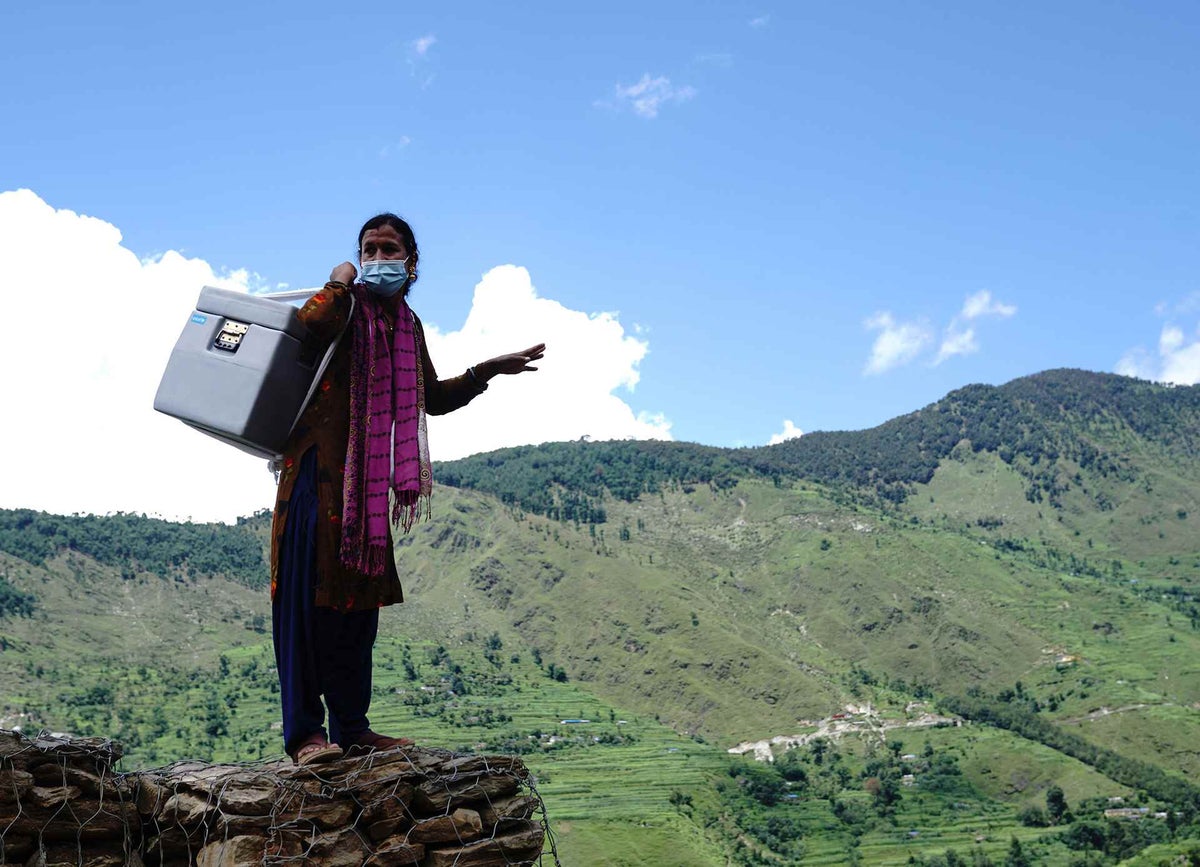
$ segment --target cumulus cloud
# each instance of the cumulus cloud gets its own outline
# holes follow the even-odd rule
[[[273,505],[274,484],[264,461],[213,440],[151,409],[159,378],[203,284],[242,290],[265,289],[260,278],[248,271],[219,272],[207,263],[172,251],[144,260],[122,245],[121,231],[103,220],[52,207],[30,190],[0,193],[0,272],[6,275],[6,319],[11,327],[0,347],[10,410],[0,431],[0,446],[8,459],[0,492],[0,507],[37,509],[63,513],[128,511],[199,520],[229,520]],[[579,438],[670,437],[670,424],[661,417],[636,415],[614,391],[633,389],[647,344],[627,335],[614,315],[578,313],[536,294],[524,269],[507,266],[490,271],[476,289],[475,304],[461,330],[441,332],[429,325],[431,351],[443,378],[462,371],[468,363],[545,340],[549,345],[543,370],[495,381],[489,391],[457,415],[431,420],[431,449],[442,460],[504,445]]]
[[[201,519],[230,518],[272,505],[273,481],[264,463],[199,434],[151,409],[159,377],[202,285],[248,290],[251,279],[247,273],[219,273],[206,263],[172,251],[144,261],[122,245],[120,230],[103,220],[55,209],[28,190],[0,193],[0,271],[6,275],[6,316],[25,325],[0,345],[0,362],[8,374],[11,413],[0,434],[8,460],[0,505],[63,512],[144,512]]]
[[[679,103],[689,100],[695,96],[696,90],[689,86],[674,86],[666,76],[652,77],[645,73],[637,83],[627,86],[617,83],[615,90],[615,102],[611,103],[602,101],[597,104],[612,107],[628,107],[638,116],[649,119],[657,117],[661,106],[667,103]]]
[[[1160,355],[1165,356],[1171,356],[1177,354],[1184,345],[1185,341],[1184,332],[1180,328],[1168,325],[1164,327],[1160,335],[1159,348]]]
[[[459,374],[469,365],[488,357],[521,350],[540,342],[547,343],[546,355],[536,372],[493,379],[488,392],[459,413],[429,419],[431,455],[442,460],[513,445],[579,439],[670,439],[670,424],[660,416],[636,415],[616,392],[633,390],[639,379],[638,366],[648,351],[648,343],[628,334],[613,313],[587,314],[538,295],[526,268],[506,264],[489,270],[475,288],[471,310],[460,329],[445,332],[426,322],[429,348],[441,378]]]
[[[1141,347],[1128,351],[1116,364],[1115,371],[1120,374],[1162,382],[1184,385],[1200,384],[1200,326],[1190,338],[1181,327],[1167,323],[1161,331],[1156,352],[1150,352]]]
[[[784,426],[782,431],[771,436],[768,445],[775,445],[791,439],[799,438],[803,435],[803,431],[794,425],[793,421],[789,419],[785,419],[783,423]]]
[[[912,361],[933,339],[931,329],[924,321],[898,322],[890,312],[884,311],[875,314],[864,323],[867,330],[876,330],[880,332],[873,343],[870,356],[864,371],[867,375],[879,374]]]

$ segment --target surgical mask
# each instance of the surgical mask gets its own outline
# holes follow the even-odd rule
[[[402,260],[377,260],[362,262],[361,281],[371,293],[383,297],[391,297],[401,290],[408,280],[407,259]]]

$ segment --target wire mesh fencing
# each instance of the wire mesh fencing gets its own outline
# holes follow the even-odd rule
[[[561,866],[543,802],[526,767],[516,757],[458,754],[439,749],[410,747],[346,757],[335,762],[299,767],[281,761],[217,764],[183,760],[161,768],[122,773],[112,770],[122,751],[113,741],[0,732],[0,866],[146,867],[268,865],[421,865],[425,867],[498,867],[533,864]]]

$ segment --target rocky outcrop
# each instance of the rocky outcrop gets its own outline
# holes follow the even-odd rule
[[[113,771],[121,749],[111,741],[40,736],[33,740],[14,732],[0,732],[0,866],[148,867],[304,864],[350,867],[412,864],[424,867],[469,867],[541,863],[546,830],[544,808],[522,763],[514,757],[462,755],[434,749],[402,748],[299,769],[287,763],[223,765],[185,762],[159,769],[126,773]]]

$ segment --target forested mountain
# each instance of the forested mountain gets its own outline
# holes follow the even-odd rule
[[[571,863],[614,863],[587,855],[598,828],[625,827],[632,851],[656,851],[661,864],[778,863],[898,863],[976,849],[976,863],[1004,863],[1015,840],[1031,863],[1106,863],[1186,835],[1200,802],[1191,781],[1200,770],[1200,542],[1200,387],[1171,388],[1111,375],[1062,369],[995,386],[971,386],[869,431],[814,433],[775,446],[735,450],[662,442],[573,442],[504,450],[435,466],[434,518],[401,540],[396,555],[409,602],[384,615],[377,661],[375,721],[448,747],[520,750],[543,775],[551,815],[570,820]],[[263,557],[268,515],[251,516],[235,526],[172,524],[134,516],[64,517],[18,510],[0,513],[0,721],[121,737],[137,762],[161,762],[189,755],[249,758],[278,751]],[[1176,816],[1169,834],[1150,824],[1118,839],[1102,819],[1110,797]],[[731,747],[766,753],[774,735],[806,744],[770,769],[724,758]],[[1055,786],[1076,807],[1076,822],[1036,816]],[[617,806],[635,779],[644,798],[635,809]],[[936,844],[906,831],[937,826]]]
[[[975,452],[992,452],[1030,478],[1030,496],[1035,500],[1056,494],[1059,484],[1050,469],[1062,458],[1103,473],[1117,470],[1127,459],[1121,450],[1135,442],[1155,447],[1166,456],[1192,462],[1200,452],[1200,389],[1174,388],[1120,376],[1063,368],[1020,379],[999,387],[974,385],[956,391],[934,404],[866,431],[810,433],[774,446],[729,450],[684,443],[641,442],[563,443],[507,449],[443,464],[439,477],[448,484],[484,491],[538,513],[588,521],[602,493],[631,502],[643,493],[656,493],[665,482],[727,485],[749,473],[779,482],[802,480],[874,491],[881,499],[902,502],[915,484],[929,483],[939,464],[964,442]]]

